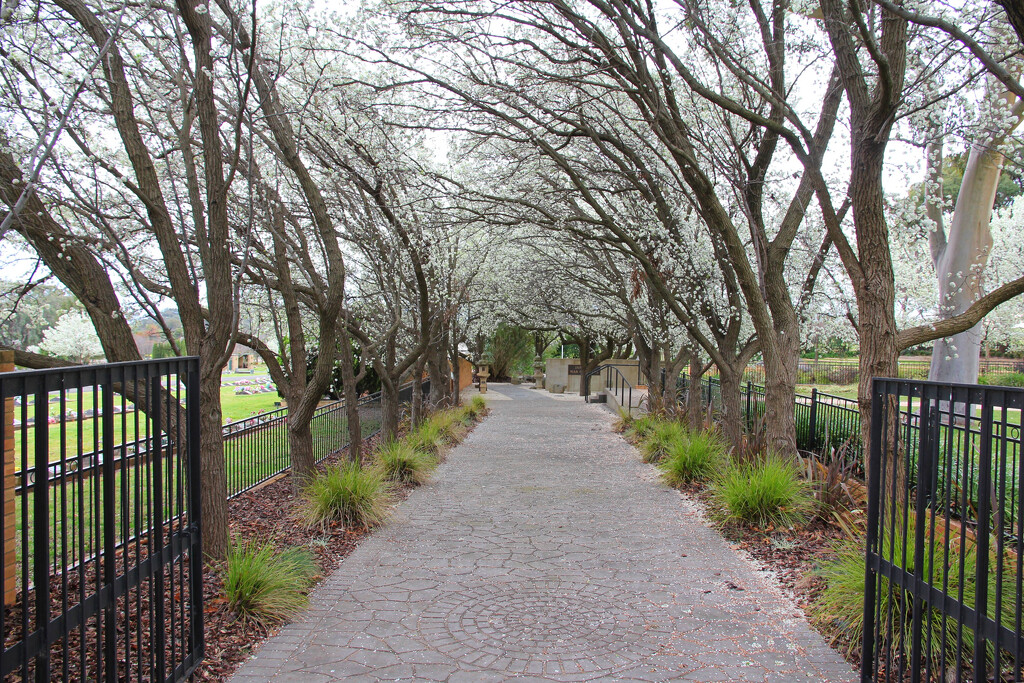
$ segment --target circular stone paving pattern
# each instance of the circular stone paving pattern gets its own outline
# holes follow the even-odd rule
[[[487,665],[478,655],[518,660],[521,666],[534,662],[560,666],[562,674],[574,671],[587,673],[624,667],[634,663],[656,650],[659,644],[648,629],[654,619],[641,611],[642,597],[609,587],[571,582],[533,582],[479,586],[445,595],[433,603],[421,616],[421,634],[427,644],[457,659]]]

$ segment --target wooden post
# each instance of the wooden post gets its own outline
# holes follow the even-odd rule
[[[3,516],[2,533],[3,545],[2,549],[3,577],[2,596],[4,606],[14,604],[16,593],[16,581],[18,569],[16,554],[15,470],[14,417],[14,399],[6,399],[4,410],[3,439]],[[0,372],[14,372],[14,351],[3,349],[0,353]]]

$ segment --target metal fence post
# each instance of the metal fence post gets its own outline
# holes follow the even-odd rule
[[[753,429],[753,418],[751,410],[752,396],[752,382],[748,379],[746,386],[746,413],[748,430]]]
[[[811,397],[810,412],[808,432],[808,449],[814,449],[817,445],[817,410],[818,404],[817,397],[818,391],[816,387],[811,390]]]
[[[14,419],[14,398],[4,401],[3,414],[3,460],[2,475],[3,479],[2,526],[0,530],[3,540],[0,574],[2,586],[2,606],[13,605],[15,599],[17,566],[16,551],[15,472]],[[14,352],[10,350],[0,351],[0,372],[14,372]]]

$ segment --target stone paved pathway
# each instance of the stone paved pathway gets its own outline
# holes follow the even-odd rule
[[[314,682],[340,679],[450,681],[556,680],[815,681],[854,681],[853,670],[810,629],[797,610],[718,535],[702,524],[681,495],[659,483],[652,468],[639,462],[636,451],[610,429],[612,415],[601,407],[512,385],[491,385],[491,414],[450,456],[434,478],[399,507],[390,525],[371,536],[314,592],[307,615],[265,643],[232,679],[237,683],[268,680]]]

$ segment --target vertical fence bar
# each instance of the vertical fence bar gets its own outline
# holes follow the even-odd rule
[[[888,401],[884,380],[874,378],[872,386],[871,441],[868,469],[868,500],[866,538],[864,608],[864,626],[862,646],[861,673],[861,683],[871,683],[874,678],[875,634],[875,604],[877,580],[873,565],[875,554],[878,550],[878,531],[880,499],[879,491],[881,452],[881,435],[883,420],[883,401]]]
[[[817,434],[818,412],[818,391],[815,386],[811,392],[810,409],[809,407],[808,447],[812,449],[816,448],[818,444]]]
[[[974,631],[976,635],[973,662],[975,676],[986,671],[986,653],[988,646],[986,639],[979,636],[983,631],[984,620],[987,615],[988,595],[989,544],[991,507],[990,492],[992,485],[992,433],[993,407],[990,400],[982,400],[981,431],[979,449],[978,506],[977,515],[977,545],[975,575],[975,618]],[[950,401],[950,424],[955,420],[953,407],[954,403]],[[985,392],[985,398],[996,392]]]
[[[49,514],[48,460],[49,456],[49,424],[48,393],[44,377],[36,387],[35,400],[36,407],[35,432],[34,470],[35,477],[33,534],[34,538],[33,578],[35,590],[35,605],[36,628],[42,634],[44,642],[48,642],[48,631],[50,615]],[[44,683],[50,681],[50,658],[48,649],[43,649],[36,660],[36,683]]]
[[[102,531],[102,584],[110,584],[116,575],[115,504],[116,479],[114,437],[114,395],[113,388],[108,382],[102,385],[102,451],[99,455],[102,459],[102,508],[103,512]],[[106,636],[104,642],[103,664],[104,678],[110,683],[117,681],[116,635],[117,631],[116,622],[115,601],[109,598],[104,605],[104,627]]]
[[[202,622],[203,606],[203,594],[202,565],[203,561],[201,519],[201,445],[199,423],[199,374],[198,361],[188,367],[186,385],[186,404],[187,422],[188,510],[191,542],[189,552],[189,569],[191,608],[191,651],[197,664],[203,657],[205,652],[204,632]]]
[[[5,632],[5,619],[3,607],[11,606],[15,601],[17,569],[16,544],[15,463],[14,398],[5,398],[0,406],[3,449],[2,476],[3,499],[0,514],[0,530],[3,540],[0,563],[0,590],[2,590],[2,603],[0,603],[0,632]],[[14,368],[14,351],[4,350],[0,352],[0,373],[12,372]]]
[[[745,398],[746,408],[746,418],[748,431],[749,430],[753,429],[754,420],[753,419],[751,401],[752,403],[752,383],[749,379],[746,384],[746,394]]]

